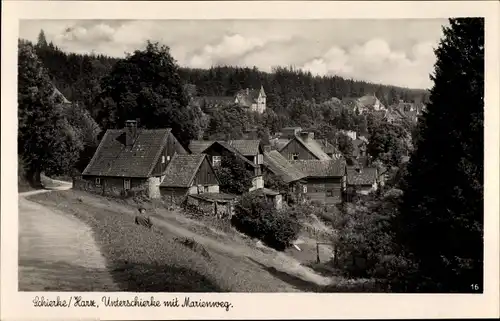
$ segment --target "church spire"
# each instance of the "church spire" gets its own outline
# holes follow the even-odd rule
[[[266,97],[266,95],[263,87],[261,84],[260,93],[260,94],[262,97]]]

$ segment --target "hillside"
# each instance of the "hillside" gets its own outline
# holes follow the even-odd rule
[[[366,94],[375,94],[385,106],[401,100],[409,102],[425,102],[428,98],[428,91],[421,89],[412,89],[376,84],[344,78],[337,76],[313,76],[310,72],[306,72],[289,67],[279,67],[268,73],[261,71],[256,68],[247,68],[231,66],[222,66],[208,69],[196,69],[181,67],[179,73],[182,80],[185,84],[192,84],[196,86],[196,93],[201,96],[230,96],[243,88],[259,88],[262,84],[268,96],[268,106],[278,111],[295,99],[300,99],[319,102],[327,101],[334,97],[340,98],[347,97],[360,97]],[[44,47],[37,46],[37,54],[48,71],[54,83],[63,94],[71,101],[80,101],[95,115],[93,102],[100,92],[100,82],[120,59],[101,55],[67,53],[50,44]]]

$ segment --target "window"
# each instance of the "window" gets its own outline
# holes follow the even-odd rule
[[[221,156],[213,156],[212,159],[213,166],[217,166],[220,165],[221,161]]]
[[[166,156],[162,155],[162,164],[166,163],[165,162],[165,157]]]
[[[299,158],[299,154],[297,153],[292,153],[291,158],[293,160],[298,160]]]
[[[307,193],[307,185],[303,185],[303,192],[304,194]]]
[[[327,196],[329,197],[333,197],[334,195],[334,190],[332,189],[328,189],[327,192]]]
[[[101,184],[100,179],[101,178],[95,178],[95,185],[100,185]]]
[[[167,156],[166,160],[167,158],[167,161],[170,161],[171,157],[169,156]]]
[[[209,192],[209,188],[210,187],[206,186],[204,188],[204,193],[208,193]]]
[[[131,186],[130,182],[130,179],[124,179],[124,189],[126,190],[130,190],[130,184]]]

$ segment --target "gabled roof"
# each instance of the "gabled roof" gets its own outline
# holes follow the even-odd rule
[[[194,154],[198,154],[202,153],[216,141],[200,140],[191,140],[188,147],[190,151]]]
[[[280,149],[280,153],[291,141],[296,140],[303,146],[313,155],[318,159],[321,160],[329,160],[332,158],[326,154],[323,150],[320,144],[315,140],[311,138],[311,139],[304,140],[298,136],[296,135],[295,137],[290,140],[287,144]]]
[[[342,158],[337,160],[300,160],[290,161],[291,164],[308,177],[340,177],[344,176],[345,172],[346,164]]]
[[[258,165],[253,162],[249,160],[242,154],[241,153],[226,142],[222,141],[217,141],[213,144],[218,144],[220,145],[228,151],[234,154],[235,155],[244,162],[254,168],[256,168],[260,166]]]
[[[270,145],[277,149],[277,150],[281,150],[283,147],[287,145],[290,140],[290,139],[279,138],[275,138],[270,140]]]
[[[402,118],[401,112],[400,114],[396,109],[392,109],[392,107],[390,110],[389,108],[385,114],[385,118],[389,120],[391,119],[393,120],[397,120]]]
[[[276,175],[282,178],[286,184],[302,179],[307,176],[299,170],[284,158],[278,151],[275,150],[264,153],[264,165],[271,171]]]
[[[359,106],[361,105],[359,101],[356,97],[343,97],[341,101],[345,104],[351,104],[355,106]]]
[[[263,93],[263,89],[261,87],[261,90],[251,89],[243,89],[239,90],[236,94],[236,96],[238,99],[240,104],[244,106],[249,107],[253,104],[257,102],[257,98],[259,97],[259,93],[262,91]]]
[[[227,143],[243,155],[246,156],[253,156],[259,154],[259,152],[260,140],[231,140]]]
[[[376,182],[377,174],[377,169],[375,168],[362,168],[360,172],[357,172],[355,168],[351,167],[347,167],[347,185],[372,185]]]
[[[249,160],[241,153],[226,142],[222,141],[197,141],[195,140],[190,142],[189,148],[193,154],[199,154],[206,151],[210,148],[216,145],[220,146],[229,152],[233,154],[247,164],[254,168],[259,166],[253,162]],[[193,143],[194,150],[191,148]],[[201,148],[203,150],[200,152]]]
[[[371,107],[378,103],[381,105],[382,105],[378,98],[374,95],[366,95],[359,98],[358,97],[358,102],[364,107]]]
[[[318,143],[324,152],[328,154],[342,154],[337,148],[337,147],[330,143],[326,140],[324,139],[317,140]]]
[[[71,103],[55,86],[52,94],[52,98],[55,98],[59,100],[64,104],[69,104]]]
[[[211,103],[230,104],[235,102],[235,101],[234,97],[230,96],[201,96],[196,98],[198,99],[196,100],[205,101]]]
[[[417,116],[418,118],[418,113],[415,109],[414,111],[399,111],[399,112],[402,116],[403,117],[408,119],[412,121],[414,121]]]
[[[163,181],[160,185],[160,187],[179,187],[183,188],[190,187],[201,165],[206,158],[206,154],[193,154],[187,155],[175,154],[172,158],[170,162],[167,166],[165,177]]]
[[[107,130],[96,151],[93,157],[81,175],[124,177],[131,177],[144,178],[149,177],[160,156],[161,152],[166,145],[171,129],[137,129],[137,138],[132,146],[125,146],[125,132],[122,130],[111,129]]]

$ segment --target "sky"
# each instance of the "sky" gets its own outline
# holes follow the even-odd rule
[[[121,58],[137,49],[144,49],[147,40],[157,41],[170,47],[172,55],[181,66],[205,68],[216,65],[254,66],[264,71],[270,71],[275,66],[291,66],[309,71],[315,75],[334,75],[377,83],[413,88],[430,88],[432,84],[430,78],[436,58],[433,51],[437,46],[442,35],[442,27],[447,25],[447,19],[393,19],[387,20],[332,19],[328,20],[23,20],[20,24],[20,38],[35,41],[42,28],[48,40],[67,52],[86,53],[94,52]]]

